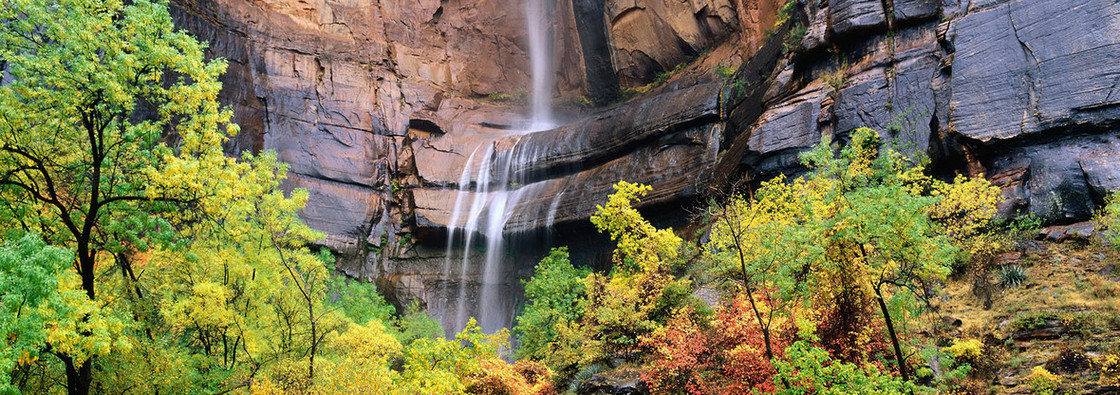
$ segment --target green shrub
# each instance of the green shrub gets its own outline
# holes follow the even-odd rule
[[[856,394],[875,393],[911,393],[920,388],[910,382],[903,381],[900,377],[880,371],[871,364],[861,366],[832,359],[828,352],[805,341],[799,341],[785,349],[786,360],[775,360],[774,364],[779,373],[774,376],[775,394],[804,394],[817,393],[821,389],[828,389],[828,393]]]
[[[405,310],[404,314],[396,319],[397,335],[398,341],[405,345],[408,345],[419,339],[435,339],[443,336],[444,331],[438,320],[430,317],[421,309],[418,302],[412,302]]]
[[[1021,330],[1026,331],[1043,328],[1048,325],[1046,321],[1057,320],[1061,318],[1055,312],[1036,312],[1032,313],[1026,313],[1016,316],[1009,325],[1011,329],[1017,331]]]
[[[1114,193],[1108,197],[1105,207],[1097,215],[1096,221],[1100,227],[1104,229],[1103,235],[1111,244],[1115,248],[1120,248],[1120,193]]]
[[[527,303],[518,316],[513,331],[522,344],[517,353],[518,357],[544,360],[549,354],[547,345],[555,341],[557,334],[556,324],[578,321],[583,314],[583,302],[586,298],[586,287],[583,280],[590,273],[589,269],[572,267],[566,246],[554,249],[538,264],[531,279],[525,283],[525,292]]]
[[[1016,288],[1026,281],[1028,276],[1026,270],[1022,267],[1014,265],[1006,265],[1008,266],[1003,266],[998,269],[998,273],[999,285],[1004,288]]]
[[[1032,373],[1027,378],[1028,384],[1035,393],[1041,395],[1050,395],[1057,394],[1061,383],[1061,377],[1050,372],[1041,366],[1037,366],[1032,369]]]

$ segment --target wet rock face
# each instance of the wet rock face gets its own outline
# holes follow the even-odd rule
[[[805,1],[791,21],[804,23],[804,36],[786,40],[795,53],[781,53],[782,42],[766,42],[782,1],[556,0],[550,16],[556,101],[588,97],[605,103],[618,88],[639,87],[696,55],[715,48],[710,64],[749,64],[738,75],[751,81],[743,92],[735,93],[705,69],[691,67],[655,92],[601,110],[566,110],[561,127],[529,134],[512,133],[526,127],[524,102],[530,83],[523,3],[515,0],[383,0],[374,4],[344,0],[173,0],[175,23],[211,44],[208,54],[229,59],[221,100],[232,106],[243,132],[229,143],[230,152],[272,150],[291,167],[285,188],[307,188],[311,197],[302,215],[311,226],[327,234],[322,243],[342,255],[342,269],[355,276],[380,280],[400,305],[418,299],[438,311],[452,309],[448,295],[478,288],[479,265],[448,266],[444,247],[447,225],[459,225],[451,215],[463,170],[472,153],[492,149],[497,156],[536,158],[514,169],[533,193],[519,201],[508,223],[508,232],[541,235],[550,223],[565,229],[565,242],[592,244],[586,219],[620,179],[655,186],[644,207],[663,217],[685,217],[683,207],[712,183],[751,182],[802,171],[797,156],[827,136],[842,142],[850,130],[864,125],[880,131],[888,145],[912,154],[929,153],[933,168],[946,175],[956,172],[986,175],[1005,191],[1004,215],[1032,212],[1051,222],[1075,222],[1087,218],[1107,193],[1120,187],[1120,3],[1110,0],[893,0]],[[500,277],[511,285],[531,272],[531,267],[512,267]],[[468,174],[468,182],[477,183],[480,174]]]
[[[666,72],[689,59],[739,28],[739,22],[735,2],[727,0],[673,1],[655,0],[606,0],[606,14],[613,42],[613,54],[619,79],[623,86],[641,86],[653,80],[657,73]]]
[[[1120,5],[1108,0],[1079,0],[1059,3],[1033,0],[1020,0],[971,11],[954,22],[950,30],[957,55],[953,62],[953,95],[950,103],[955,125],[961,134],[986,143],[1083,125],[1106,124],[1101,126],[1113,127],[1120,116],[1120,91],[1115,89],[1120,65]]]
[[[718,131],[718,97],[720,82],[711,82],[671,91],[590,114],[578,121],[550,130],[534,133],[503,136],[499,132],[489,131],[498,137],[486,138],[487,130],[477,130],[469,139],[448,136],[414,141],[418,173],[424,184],[433,186],[414,189],[417,221],[421,231],[442,229],[448,225],[462,226],[463,217],[453,224],[449,216],[457,195],[462,170],[473,153],[476,172],[478,157],[490,146],[495,146],[490,168],[492,180],[498,177],[500,156],[520,158],[512,171],[525,177],[522,182],[538,191],[532,199],[524,200],[506,227],[511,232],[532,230],[544,225],[544,218],[556,223],[586,220],[618,180],[639,180],[654,187],[646,202],[654,204],[697,193],[698,186],[688,182],[715,160],[717,139],[711,134]],[[469,181],[475,183],[479,178],[479,174],[470,174]]]
[[[510,232],[540,232],[546,222],[583,223],[620,178],[654,185],[658,189],[647,200],[650,204],[673,205],[698,193],[697,176],[711,163],[718,149],[719,122],[718,85],[710,76],[671,84],[658,94],[605,111],[561,114],[570,124],[551,131],[515,137],[507,135],[526,126],[524,106],[530,84],[524,3],[520,0],[441,0],[358,2],[343,0],[173,0],[172,13],[177,25],[209,43],[208,55],[230,60],[221,101],[232,106],[243,132],[228,144],[230,152],[271,150],[290,167],[284,188],[306,188],[311,196],[302,214],[308,224],[326,234],[320,243],[340,254],[340,268],[351,275],[379,281],[399,305],[416,300],[446,311],[448,295],[464,288],[469,296],[479,287],[477,264],[466,265],[465,274],[445,269],[444,235],[465,160],[476,147],[491,145],[500,153],[542,156],[531,168],[521,169],[535,184],[535,194],[521,203],[508,223]],[[555,96],[557,101],[593,94],[609,100],[617,91],[619,78],[637,86],[714,45],[738,29],[741,11],[756,25],[770,19],[731,0],[607,2],[548,0]],[[512,268],[500,277],[510,285],[527,276],[524,268]],[[599,26],[589,26],[581,15],[598,12]],[[757,43],[761,34],[741,36]]]
[[[415,113],[460,110],[474,105],[446,96],[453,91],[469,97],[514,92],[526,85],[523,11],[498,0],[462,2],[456,1],[382,2],[375,6],[362,2],[330,1],[313,3],[279,0],[260,2],[237,0],[204,1],[176,1],[172,10],[178,24],[210,43],[210,55],[230,59],[229,72],[224,76],[223,100],[233,106],[243,133],[235,141],[236,149],[275,150],[279,158],[290,165],[286,188],[307,188],[312,195],[303,214],[309,224],[327,234],[324,244],[340,252],[359,253],[371,245],[378,247],[382,234],[371,234],[391,222],[396,224],[407,205],[393,194],[394,184],[401,185],[402,157],[407,157],[409,123]],[[496,31],[480,31],[477,26],[491,26]]]
[[[884,27],[886,23],[886,16],[882,0],[838,0],[830,3],[831,11],[829,15],[833,34],[840,36],[863,30],[869,30]]]
[[[946,173],[963,172],[986,175],[1002,188],[1008,201],[1002,209],[1003,215],[1030,212],[1052,222],[1073,222],[1087,218],[1108,192],[1120,187],[1120,170],[1116,166],[1120,121],[1120,90],[1114,89],[1120,74],[1120,23],[1120,4],[1107,0],[1047,1],[1043,0],[939,1],[892,1],[888,10],[878,1],[847,0],[809,3],[803,11],[812,16],[800,52],[784,75],[775,70],[775,82],[792,86],[771,98],[758,122],[730,133],[751,133],[748,151],[742,160],[744,172],[755,181],[797,168],[796,155],[818,142],[823,134],[840,140],[855,127],[867,126],[878,130],[892,147],[931,155],[934,168]]]
[[[605,105],[617,99],[619,94],[619,86],[618,77],[614,69],[611,57],[610,41],[605,20],[605,5],[603,1],[595,0],[572,0],[575,20],[581,21],[577,25],[579,41],[584,55],[584,64],[590,100],[597,105]]]

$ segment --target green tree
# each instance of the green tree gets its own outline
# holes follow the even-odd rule
[[[912,173],[921,169],[907,169],[894,150],[881,153],[878,134],[871,129],[861,128],[852,132],[850,144],[842,149],[839,156],[834,156],[826,140],[804,156],[805,163],[816,171],[808,179],[830,185],[823,200],[830,203],[822,208],[830,215],[823,216],[822,240],[827,250],[817,278],[826,283],[847,284],[859,292],[873,296],[883,317],[903,381],[910,381],[898,324],[907,322],[899,314],[907,314],[920,307],[908,302],[910,298],[927,299],[932,281],[943,280],[948,273],[957,249],[928,217],[929,208],[938,202],[938,198],[920,194],[912,185]]]
[[[18,393],[18,388],[12,385],[10,374],[20,365],[30,364],[46,344],[52,315],[66,309],[60,290],[59,277],[69,274],[64,270],[73,260],[73,254],[66,250],[46,245],[36,234],[27,234],[17,241],[4,243],[0,248],[0,341],[3,347],[0,351],[0,371],[3,375],[0,382],[0,393]]]
[[[583,305],[586,298],[586,287],[584,280],[590,273],[589,269],[572,267],[566,247],[554,248],[536,267],[533,277],[525,283],[525,295],[527,303],[518,316],[513,331],[522,344],[517,352],[518,358],[528,358],[541,361],[549,360],[553,353],[549,344],[555,343],[557,336],[557,326],[579,321],[583,315]],[[551,368],[560,370],[562,367],[547,363]]]
[[[287,197],[279,188],[285,170],[270,152],[258,157],[247,157],[228,165],[235,174],[212,196],[204,197],[196,210],[167,216],[172,224],[177,225],[179,247],[154,249],[143,258],[151,273],[138,283],[153,299],[159,301],[158,319],[150,320],[153,330],[185,341],[198,353],[212,359],[214,365],[243,376],[245,385],[259,379],[272,380],[291,390],[307,390],[315,381],[316,357],[328,337],[346,330],[352,322],[348,319],[345,305],[332,304],[329,299],[333,281],[327,269],[332,260],[329,254],[313,252],[307,245],[321,235],[305,225],[298,216],[307,199],[307,192],[299,189]],[[358,310],[348,314],[365,314]]]
[[[166,4],[160,1],[80,0],[12,0],[0,7],[0,63],[6,71],[0,85],[0,188],[6,199],[4,223],[40,233],[52,244],[72,247],[77,258],[74,267],[88,300],[98,300],[95,285],[101,260],[170,241],[170,226],[157,215],[197,204],[229,163],[222,153],[222,144],[237,127],[228,123],[231,112],[220,107],[216,99],[221,86],[218,77],[225,69],[224,61],[204,61],[203,45],[173,26]],[[55,348],[56,353],[66,366],[68,391],[73,394],[87,394],[92,380],[92,356],[82,361]],[[191,169],[190,176],[159,180],[170,168]]]
[[[764,183],[751,200],[735,194],[729,199],[717,202],[713,213],[715,219],[705,254],[714,264],[713,270],[722,277],[738,281],[762,336],[767,359],[774,359],[772,331],[789,312],[787,304],[792,301],[807,298],[811,292],[804,281],[797,281],[797,274],[803,272],[822,251],[818,229],[810,224],[813,206],[808,205],[807,186],[802,179],[787,183],[783,176]]]
[[[953,237],[965,237],[986,224],[993,214],[998,191],[987,183],[960,176],[950,184],[925,176],[921,166],[913,166],[894,150],[881,149],[877,132],[863,127],[852,132],[851,142],[837,153],[827,138],[801,158],[812,171],[804,177],[788,181],[781,177],[762,184],[749,200],[737,195],[716,207],[711,241],[707,245],[707,256],[715,262],[716,273],[742,283],[771,360],[771,329],[777,318],[793,316],[793,301],[818,302],[823,309],[859,315],[873,304],[879,310],[903,380],[910,379],[903,346],[910,317],[920,312],[928,301],[933,283],[945,278],[954,259],[960,256]],[[825,315],[822,319],[852,318]]]

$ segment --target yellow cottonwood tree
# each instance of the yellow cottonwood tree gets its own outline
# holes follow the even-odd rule
[[[74,271],[88,300],[99,300],[95,279],[107,268],[102,264],[114,255],[138,251],[170,239],[170,227],[157,214],[179,210],[197,203],[199,197],[209,194],[208,185],[188,184],[157,190],[149,188],[166,168],[209,168],[219,172],[225,163],[221,145],[237,127],[228,123],[231,113],[221,108],[216,99],[221,86],[218,77],[225,69],[224,61],[204,61],[203,45],[173,26],[166,4],[160,1],[82,0],[11,0],[0,6],[0,66],[5,70],[0,86],[0,189],[5,199],[5,225],[41,233],[50,243],[75,250]],[[66,365],[68,392],[86,394],[92,381],[92,359],[112,350],[100,347],[80,356],[61,346],[51,350]],[[56,336],[64,344],[81,344],[84,331]],[[74,318],[83,323],[91,316],[85,315]]]
[[[648,222],[633,205],[651,190],[650,186],[621,181],[614,186],[615,191],[604,205],[597,206],[596,214],[591,217],[591,222],[602,232],[609,234],[617,244],[614,254],[614,267],[610,275],[594,274],[587,277],[587,305],[584,309],[585,329],[593,333],[592,338],[601,342],[604,352],[625,354],[636,351],[640,337],[653,331],[669,318],[673,308],[677,307],[691,295],[687,280],[677,280],[672,272],[682,263],[679,256],[682,240],[669,229],[658,229]]]
[[[877,305],[903,379],[909,379],[903,348],[907,318],[922,307],[916,303],[928,297],[933,282],[945,279],[957,250],[951,238],[967,236],[984,227],[993,216],[999,191],[982,179],[959,177],[951,184],[925,176],[921,167],[905,167],[899,155],[890,150],[881,150],[878,133],[865,127],[852,132],[850,144],[835,154],[828,138],[802,157],[813,172],[792,182],[781,178],[763,183],[751,199],[733,198],[719,209],[708,252],[726,278],[739,278],[749,296],[762,290],[769,305],[759,309],[754,301],[750,303],[765,338],[776,312],[783,301],[833,298]]]
[[[315,349],[330,330],[321,326],[334,317],[321,309],[327,270],[304,245],[318,236],[300,222],[296,214],[307,198],[304,192],[287,198],[277,187],[283,171],[272,156],[234,158],[226,156],[222,146],[238,127],[230,122],[231,112],[217,103],[224,60],[204,61],[204,45],[174,26],[164,0],[12,0],[0,7],[0,79],[0,213],[5,229],[40,233],[48,243],[74,251],[73,285],[82,291],[87,302],[67,304],[86,307],[60,312],[47,337],[47,350],[64,364],[67,391],[73,394],[89,393],[91,385],[147,388],[161,381],[125,377],[112,370],[95,378],[93,359],[117,353],[100,366],[118,368],[131,365],[119,359],[129,356],[146,359],[155,353],[206,371],[220,366],[232,371],[244,360],[249,377],[277,358],[307,358],[312,369]],[[275,341],[276,316],[281,316],[290,334]],[[154,371],[177,369],[150,365]],[[103,332],[116,341],[102,342]]]

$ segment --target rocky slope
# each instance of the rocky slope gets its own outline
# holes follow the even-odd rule
[[[796,155],[829,134],[841,138],[854,127],[870,126],[884,133],[896,147],[929,153],[938,172],[984,173],[1006,190],[1005,214],[1031,211],[1055,223],[1084,219],[1107,191],[1119,187],[1120,124],[1120,4],[1110,0],[831,0],[797,4],[785,25],[775,26],[781,1],[557,0],[550,15],[556,103],[611,103],[622,88],[639,96],[598,109],[566,106],[563,126],[534,134],[509,136],[525,122],[523,103],[529,84],[524,12],[518,0],[379,2],[371,4],[342,0],[174,0],[177,23],[211,44],[210,54],[230,59],[223,99],[234,107],[243,131],[230,150],[275,150],[291,167],[287,186],[308,188],[312,195],[303,217],[327,235],[322,243],[344,256],[342,268],[351,275],[382,281],[400,304],[416,298],[438,311],[449,309],[445,295],[463,284],[445,268],[445,235],[464,163],[479,146],[538,159],[521,171],[539,193],[521,202],[506,231],[542,232],[546,224],[556,224],[558,242],[589,245],[587,218],[620,178],[655,186],[647,205],[668,222],[686,217],[684,207],[707,189],[798,171]],[[728,82],[711,71],[719,64],[740,68]],[[513,267],[502,278],[513,284],[527,273],[527,267]],[[689,64],[662,85],[645,86],[682,64]],[[581,258],[590,261],[602,256],[589,247]]]

